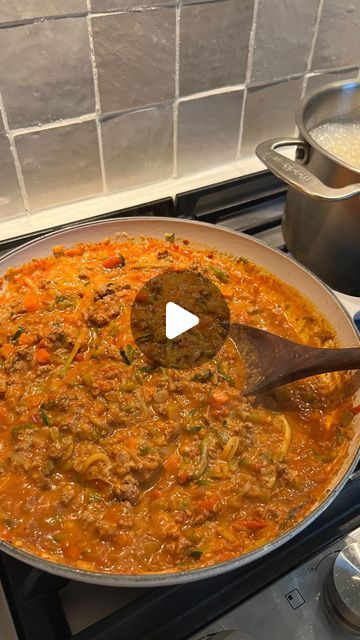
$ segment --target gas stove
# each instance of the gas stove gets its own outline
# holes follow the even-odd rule
[[[360,508],[360,471],[359,467],[344,488],[325,512],[304,531],[264,558],[250,566],[210,579],[173,587],[146,589],[109,588],[69,581],[32,568],[4,554],[0,554],[0,640],[211,640],[345,640],[360,636]],[[280,251],[286,251],[281,229],[281,222],[286,196],[286,186],[265,170],[256,174],[195,190],[132,208],[101,215],[94,219],[114,219],[130,216],[167,216],[204,221],[254,236]],[[67,224],[0,242],[0,255],[48,232],[73,226]],[[359,324],[360,300],[343,294],[337,294],[355,321]],[[86,220],[73,224],[87,224]]]

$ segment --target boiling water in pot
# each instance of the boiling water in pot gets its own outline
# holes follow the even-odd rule
[[[360,121],[356,122],[353,121],[333,122],[334,121],[321,124],[312,129],[310,133],[313,139],[324,149],[341,160],[352,166],[355,169],[360,169]]]

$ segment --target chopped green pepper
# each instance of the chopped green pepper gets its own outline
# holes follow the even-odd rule
[[[19,434],[20,434],[27,429],[33,428],[33,423],[24,423],[22,424],[16,425],[12,430],[12,435],[16,438],[17,438]]]
[[[11,338],[11,342],[16,343],[21,335],[25,332],[25,330],[24,328],[20,326],[17,330],[13,335]]]
[[[213,376],[213,372],[211,370],[207,370],[207,371],[196,373],[192,378],[193,381],[196,381],[201,383],[205,383],[209,381],[210,381]]]
[[[132,345],[128,344],[122,349],[120,349],[120,354],[122,358],[124,363],[128,366],[130,366],[134,361],[136,357],[137,353],[137,352]]]
[[[211,268],[214,273],[218,279],[220,281],[225,284],[229,282],[229,275],[224,271],[218,268],[211,265]]]
[[[48,415],[46,409],[46,407],[43,403],[40,407],[39,412],[41,418],[43,422],[46,426],[50,426],[51,425],[51,421]]]
[[[349,427],[354,417],[354,416],[353,412],[349,410],[345,410],[341,416],[340,421],[341,425],[345,427]]]

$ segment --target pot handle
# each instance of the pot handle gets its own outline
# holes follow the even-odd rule
[[[260,143],[256,148],[256,154],[261,161],[279,178],[287,183],[292,187],[304,194],[318,200],[323,200],[332,201],[343,200],[360,194],[360,184],[354,184],[339,188],[333,188],[326,185],[316,177],[304,166],[276,152],[276,149],[281,147],[296,146],[302,148],[306,153],[306,145],[303,140],[295,138],[276,138]]]

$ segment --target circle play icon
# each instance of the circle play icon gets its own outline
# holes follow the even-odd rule
[[[197,272],[176,270],[166,272],[149,280],[137,293],[131,311],[131,329],[137,346],[152,364],[170,368],[185,369],[197,366],[214,357],[226,339],[229,329],[230,313],[225,298],[214,283]]]

